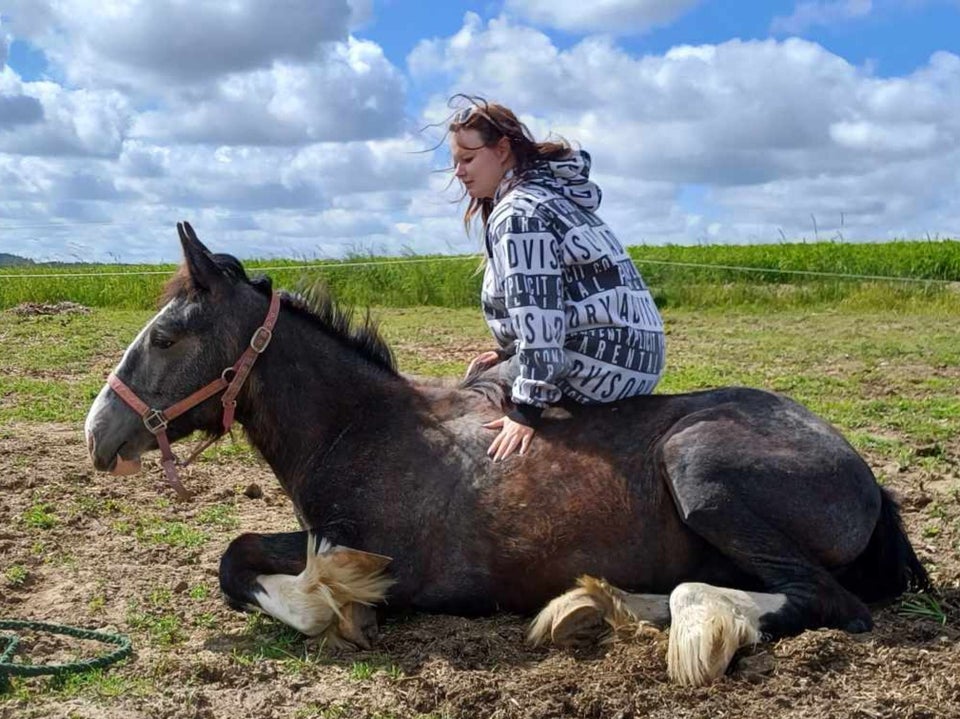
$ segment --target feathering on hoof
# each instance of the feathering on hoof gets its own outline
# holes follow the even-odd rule
[[[531,624],[527,634],[527,640],[536,646],[552,641],[559,644],[582,644],[590,633],[595,640],[608,640],[627,635],[632,636],[646,631],[654,625],[637,615],[628,604],[626,594],[604,580],[585,575],[577,579],[577,587],[554,599],[544,607]],[[596,627],[597,620],[606,626]],[[569,641],[575,636],[578,641]]]
[[[344,621],[344,607],[352,603],[369,606],[383,600],[393,580],[382,573],[391,558],[342,547],[334,546],[326,539],[317,540],[312,533],[308,533],[306,563],[304,570],[298,575],[262,575],[257,579],[263,591],[257,591],[257,600],[264,611],[308,636],[325,635],[330,646],[342,646],[335,620]]]
[[[744,646],[756,644],[761,636],[757,625],[756,606],[744,592],[713,587],[697,583],[685,583],[677,587],[671,595],[670,604],[672,618],[667,656],[668,673],[671,679],[685,686],[700,686],[710,683],[724,674],[736,651]]]

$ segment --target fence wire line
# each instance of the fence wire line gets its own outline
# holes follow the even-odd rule
[[[930,283],[950,285],[958,281],[929,278],[849,273],[835,273],[823,271],[752,267],[706,263],[695,263],[663,260],[633,259],[635,263],[691,268],[712,269],[758,273],[769,273],[844,279],[874,280],[881,281]],[[251,271],[257,272],[297,270],[321,270],[356,267],[397,265],[433,262],[477,260],[475,255],[428,258],[420,258],[350,262],[331,264],[320,264],[265,267],[251,267]],[[169,275],[171,270],[150,270],[123,272],[49,273],[18,273],[0,274],[0,279],[98,277]]]

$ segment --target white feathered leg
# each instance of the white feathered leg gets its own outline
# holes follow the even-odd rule
[[[711,682],[724,674],[736,651],[745,646],[756,644],[760,639],[759,618],[763,612],[757,595],[734,589],[722,588],[700,583],[685,583],[678,586],[670,596],[671,625],[667,657],[668,673],[671,679],[683,685],[700,686]],[[762,595],[773,600],[776,595]]]

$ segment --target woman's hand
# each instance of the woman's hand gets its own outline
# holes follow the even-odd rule
[[[500,355],[495,351],[486,351],[476,356],[471,362],[466,371],[465,378],[470,376],[475,372],[479,373],[497,364],[501,361]]]
[[[500,461],[510,456],[519,448],[519,455],[525,454],[535,433],[535,429],[515,421],[506,416],[498,419],[483,425],[484,428],[501,430],[490,446],[487,453],[495,461]]]

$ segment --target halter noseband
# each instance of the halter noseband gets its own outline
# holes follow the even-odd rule
[[[162,465],[166,481],[176,492],[180,499],[187,499],[191,496],[180,481],[176,466],[186,467],[219,437],[214,437],[200,445],[185,461],[180,462],[172,450],[166,432],[167,426],[172,420],[221,391],[226,390],[221,399],[223,407],[222,426],[225,434],[233,425],[238,395],[257,358],[269,345],[280,308],[280,300],[278,292],[272,292],[269,309],[263,323],[254,333],[247,347],[235,364],[224,369],[219,377],[182,400],[162,410],[149,407],[112,371],[107,382],[117,395],[140,416],[147,430],[156,437],[162,456]]]

